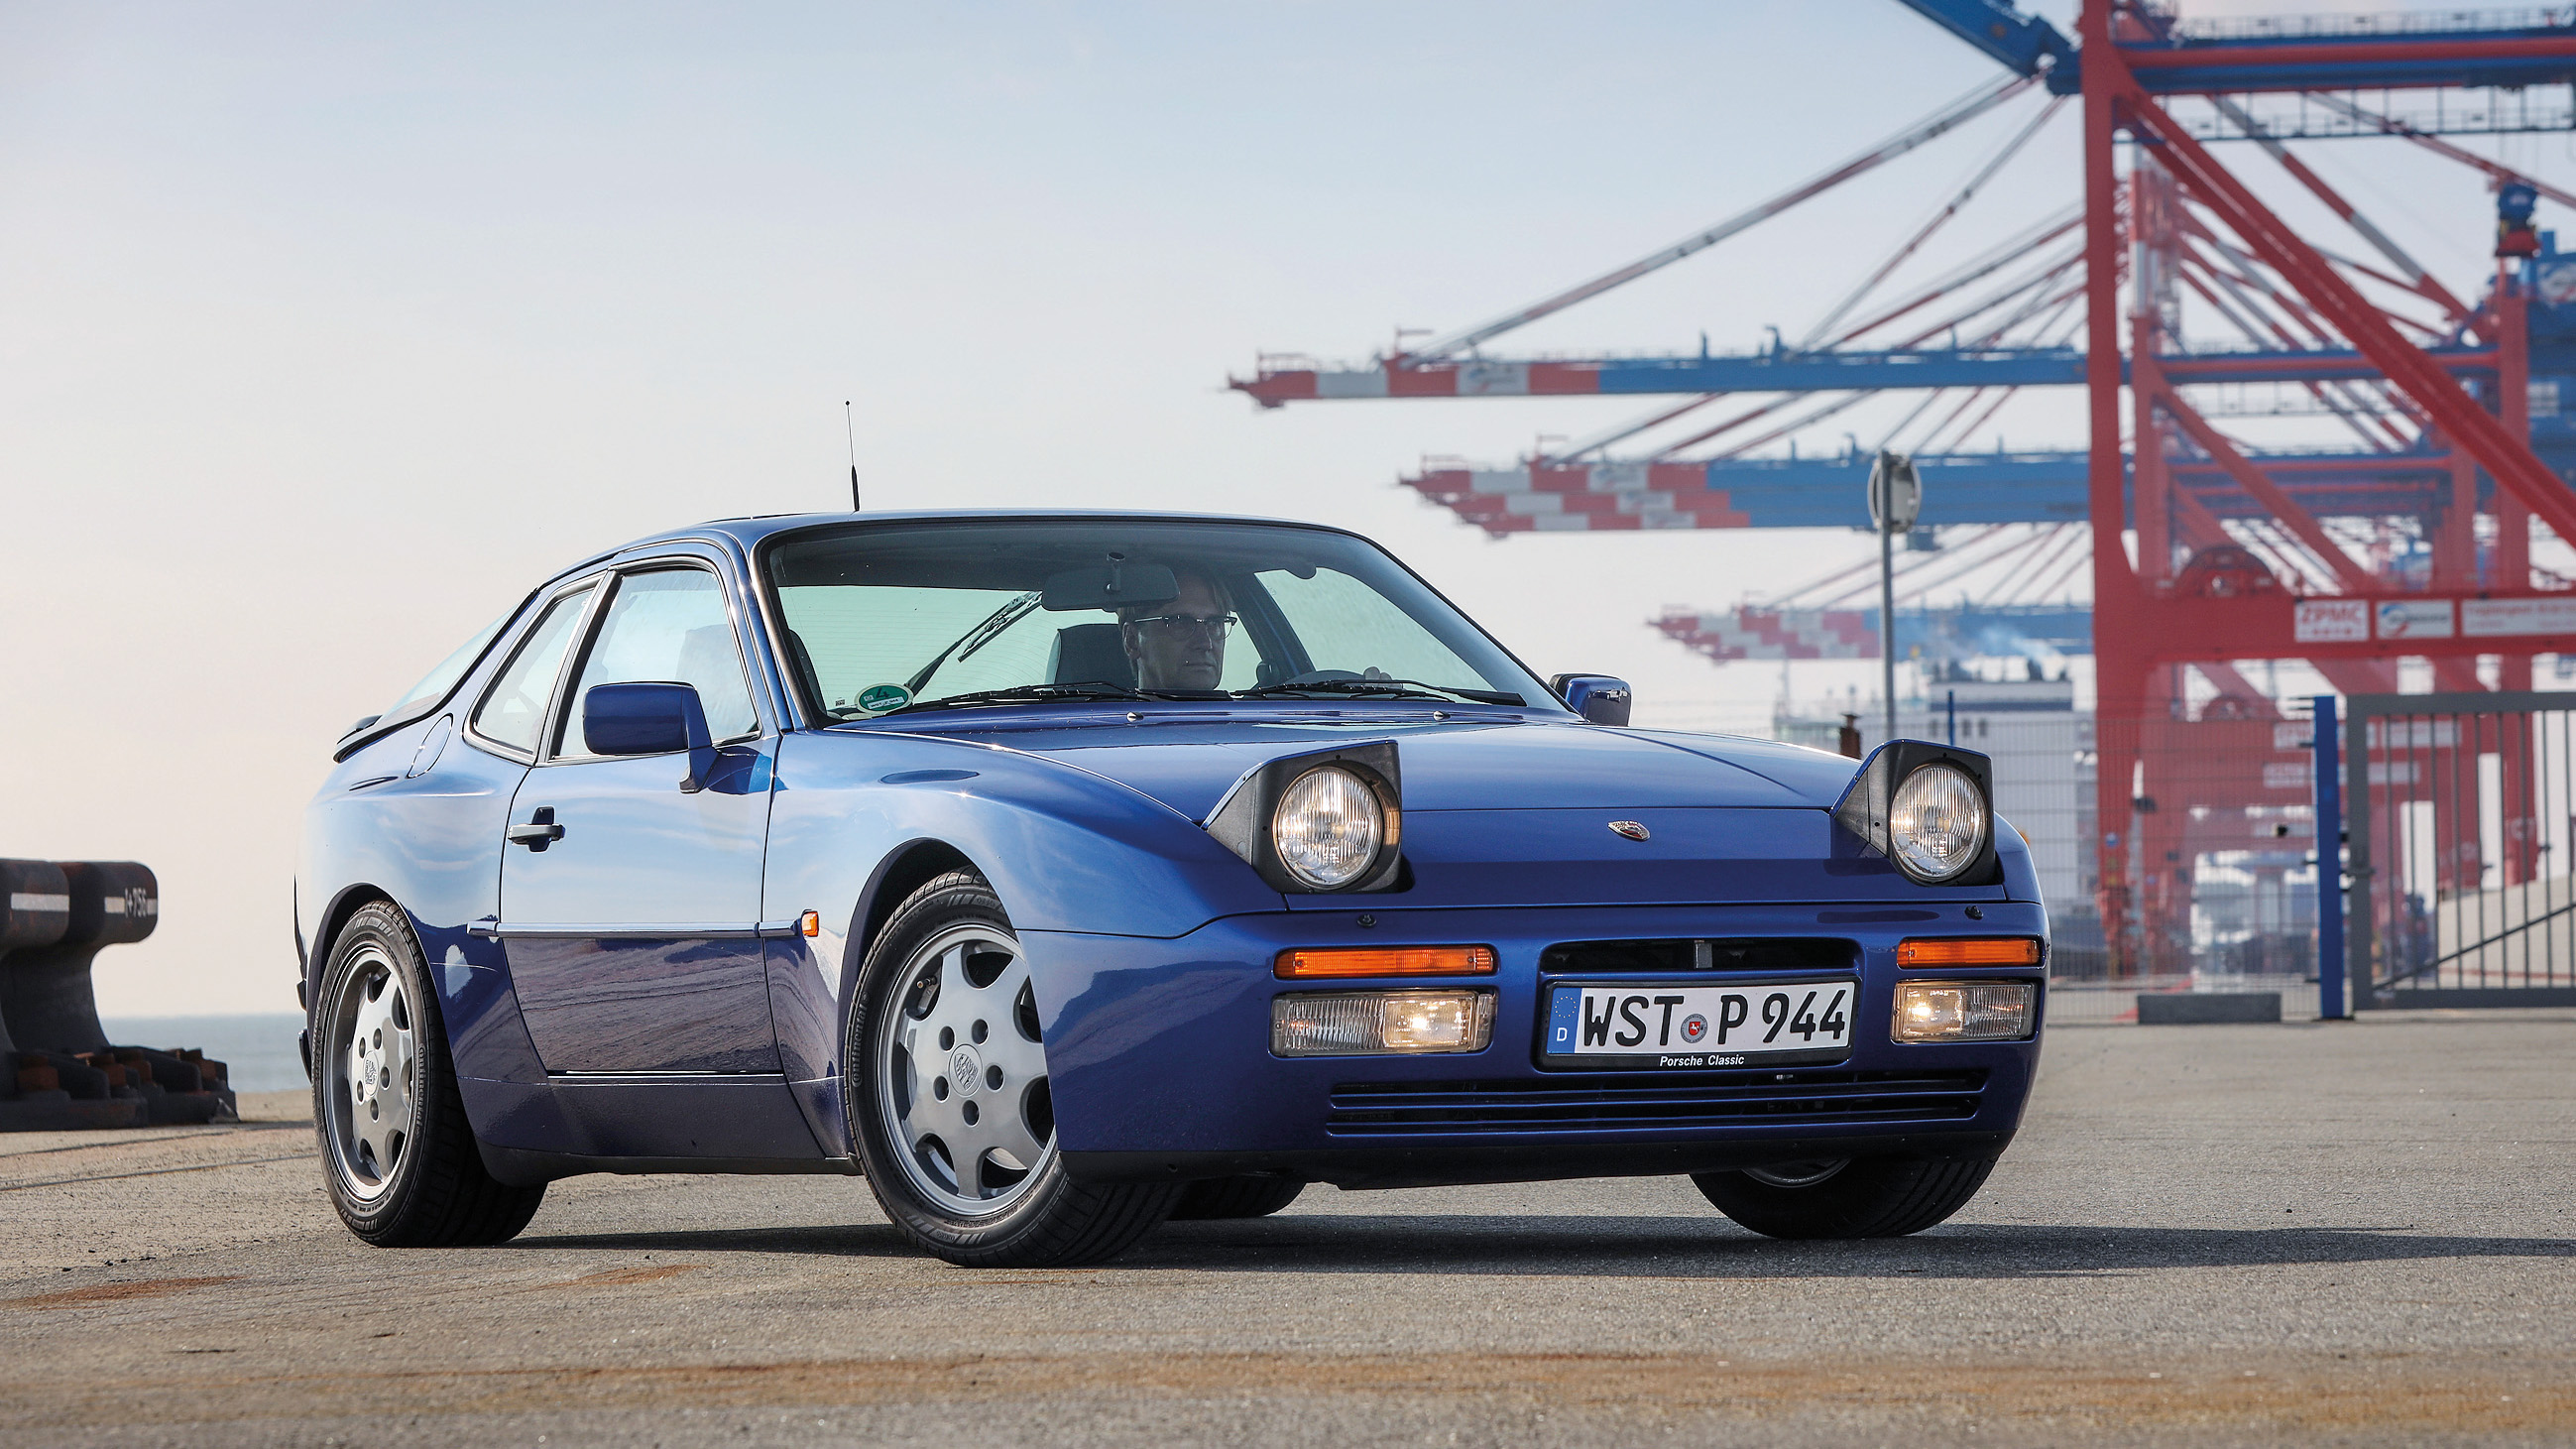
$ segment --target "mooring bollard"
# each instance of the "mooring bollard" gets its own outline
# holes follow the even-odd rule
[[[141,941],[157,927],[159,904],[157,880],[149,868],[137,862],[65,862],[61,864],[69,905],[66,927],[57,943],[14,953],[0,977],[0,1011],[23,1048],[43,1049],[58,1058],[67,1055],[104,1074],[124,1076],[154,1123],[201,1123],[236,1115],[223,1063],[205,1061],[200,1054],[110,1043],[97,1014],[93,976],[95,957],[107,946]]]
[[[15,950],[50,945],[59,940],[68,924],[69,897],[62,871],[50,862],[0,859],[0,905],[7,909],[0,917],[0,969],[5,969],[6,958]],[[0,1099],[17,1095],[18,1053],[16,1043],[8,1030],[5,1015],[0,1015]]]
[[[0,1130],[55,1130],[136,1125],[147,1119],[142,1092],[128,1087],[122,1090],[107,1071],[70,1053],[53,1051],[35,1037],[13,1030],[5,1005],[0,1005]],[[0,915],[0,997],[21,961],[58,947],[71,925],[72,893],[66,872],[54,862],[0,858],[0,894],[5,894],[6,915]]]

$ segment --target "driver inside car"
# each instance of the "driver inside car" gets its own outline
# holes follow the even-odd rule
[[[1216,691],[1223,672],[1227,638],[1235,622],[1228,596],[1216,578],[1196,569],[1177,566],[1173,571],[1178,592],[1170,601],[1130,606],[1119,610],[1123,647],[1134,668],[1138,688],[1148,690]]]
[[[1127,606],[1119,611],[1122,645],[1134,671],[1137,688],[1150,691],[1220,691],[1228,639],[1239,618],[1233,611],[1231,597],[1216,576],[1184,564],[1172,569],[1178,594],[1168,601]],[[1284,683],[1340,679],[1389,680],[1392,676],[1372,665],[1361,670],[1317,669]]]

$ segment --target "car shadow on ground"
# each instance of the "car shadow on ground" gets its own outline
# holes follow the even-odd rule
[[[534,1228],[498,1246],[504,1250],[613,1250],[805,1254],[819,1256],[904,1258],[926,1256],[891,1225],[878,1223],[781,1227],[720,1227],[609,1233],[549,1233]]]
[[[2090,1277],[2177,1268],[2390,1263],[2439,1259],[2576,1260],[2576,1240],[2425,1234],[2406,1227],[2148,1228],[2106,1225],[1953,1224],[1908,1238],[1844,1242],[1794,1242],[1760,1238],[1713,1217],[1290,1214],[1259,1220],[1168,1223],[1115,1261],[1117,1268],[1234,1272],[1488,1273],[1638,1277],[1915,1277],[1994,1280]],[[888,1224],[700,1229],[605,1234],[528,1234],[507,1245],[514,1250],[610,1249],[647,1251],[776,1253],[869,1257],[925,1257]]]
[[[1612,1276],[2037,1278],[2082,1277],[2175,1268],[2390,1262],[2459,1258],[2576,1259],[2576,1240],[2427,1235],[2405,1227],[2149,1228],[2107,1225],[1949,1225],[1907,1238],[1835,1242],[1798,1242],[1761,1238],[1721,1221],[1652,1215],[1607,1218],[1317,1215],[1236,1222],[1168,1224],[1121,1260],[1126,1265],[1219,1270],[1594,1274]]]

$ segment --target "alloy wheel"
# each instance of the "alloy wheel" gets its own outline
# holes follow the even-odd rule
[[[415,1130],[417,1111],[416,1019],[401,975],[381,949],[369,944],[352,963],[332,1013],[333,1047],[327,1054],[329,1141],[337,1167],[353,1197],[370,1201],[383,1193],[400,1167]]]
[[[1018,943],[986,923],[964,923],[935,935],[914,952],[896,979],[879,1031],[877,1088],[887,1134],[910,1184],[940,1210],[963,1217],[988,1216],[1006,1210],[1023,1197],[1056,1147],[1052,1106],[1030,972]]]

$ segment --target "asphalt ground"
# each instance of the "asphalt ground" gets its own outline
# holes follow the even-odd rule
[[[1907,1240],[1779,1244],[1727,1224],[1680,1178],[1364,1193],[1316,1187],[1274,1219],[1169,1225],[1111,1266],[1077,1271],[961,1271],[910,1250],[854,1179],[599,1177],[558,1184],[526,1234],[498,1249],[383,1252],[349,1238],[326,1203],[300,1094],[250,1098],[241,1126],[0,1136],[0,1444],[1287,1444],[2571,1444],[2576,1424],[2576,1012],[2414,1014],[2285,1026],[2059,1029],[2022,1135],[1981,1196],[1948,1224]]]

